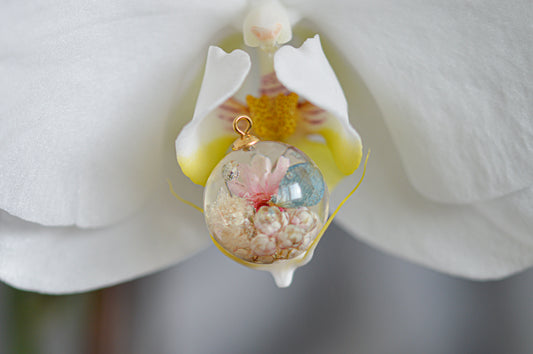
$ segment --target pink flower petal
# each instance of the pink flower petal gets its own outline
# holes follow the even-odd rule
[[[290,165],[290,163],[289,159],[283,156],[280,156],[273,171],[269,177],[268,184],[268,185],[272,187],[273,192],[272,194],[278,193],[277,192],[280,183],[287,171]]]

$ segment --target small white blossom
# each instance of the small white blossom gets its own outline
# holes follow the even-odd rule
[[[299,227],[303,230],[307,232],[314,228],[318,221],[317,215],[307,208],[303,207],[297,209],[289,215],[289,222],[291,225],[295,225]]]
[[[305,234],[305,230],[295,225],[288,225],[278,234],[277,238],[279,242],[279,247],[282,248],[294,247],[298,244],[303,240]]]
[[[288,222],[288,216],[286,212],[281,211],[278,207],[274,206],[264,206],[259,209],[255,215],[254,220],[254,224],[257,230],[262,233],[266,235],[273,235],[281,230]]]
[[[276,251],[276,243],[275,238],[264,234],[258,234],[251,240],[251,248],[254,253],[259,256],[268,256],[273,255]]]

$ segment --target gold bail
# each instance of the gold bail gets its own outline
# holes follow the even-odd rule
[[[251,118],[245,115],[242,115],[235,118],[233,122],[233,130],[241,136],[233,143],[232,150],[234,151],[242,149],[247,149],[261,140],[258,138],[250,134],[249,131],[251,130],[253,122],[252,122]],[[239,126],[239,122],[244,120],[248,123],[245,129],[243,131]]]

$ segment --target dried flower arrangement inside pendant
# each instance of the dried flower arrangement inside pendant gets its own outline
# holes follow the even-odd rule
[[[234,144],[233,149],[215,168],[208,179],[204,193],[204,206],[206,222],[216,242],[232,255],[243,261],[259,264],[270,264],[299,257],[306,252],[325,224],[328,211],[328,195],[326,183],[318,167],[304,153],[292,146],[274,141],[260,141],[248,133],[252,123],[249,117],[242,116],[235,119],[234,128],[241,136]],[[248,123],[247,129],[243,132],[239,127],[240,120]]]

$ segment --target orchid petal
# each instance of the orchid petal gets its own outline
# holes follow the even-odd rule
[[[300,48],[285,46],[279,49],[274,58],[274,66],[279,81],[290,90],[330,113],[322,124],[317,128],[315,132],[322,135],[331,151],[338,170],[347,175],[353,173],[360,163],[362,155],[362,147],[361,140],[358,134],[349,123],[346,100],[342,89],[328,61],[323,52],[318,35],[313,38],[306,40]]]
[[[359,116],[358,129],[365,138],[365,144],[372,149],[365,180],[352,198],[346,204],[336,218],[337,222],[357,237],[382,250],[436,270],[473,279],[493,279],[507,276],[533,265],[533,243],[531,238],[521,237],[510,229],[506,230],[501,227],[501,222],[480,211],[479,205],[463,205],[436,203],[422,196],[411,186],[400,159],[399,154],[387,130],[383,116],[364,85],[349,68],[345,68],[345,75],[351,79],[342,82],[350,101],[350,116]],[[342,182],[334,192],[331,200],[333,206],[352,189],[358,177],[350,178]],[[498,211],[492,210],[492,215]]]
[[[395,148],[389,145],[386,149],[373,149],[367,177],[355,196],[345,208],[350,212],[340,213],[337,219],[340,224],[368,243],[380,249],[405,258],[433,269],[456,275],[474,279],[495,279],[507,276],[529,267],[533,264],[533,241],[526,242],[507,233],[471,206],[462,206],[433,203],[422,197],[411,187],[402,169],[401,164],[389,157],[398,157],[392,152]]]
[[[170,195],[167,184],[162,181],[157,196],[147,203],[145,207],[128,219],[118,224],[106,228],[84,229],[73,227],[46,227],[26,222],[0,211],[0,272],[0,279],[18,288],[34,291],[59,294],[85,291],[111,285],[150,273],[170,266],[188,257],[209,244],[208,232],[203,223],[203,215],[176,200]]]
[[[533,244],[533,186],[529,188],[512,193],[503,197],[473,205],[478,209],[480,213],[493,222],[502,232],[519,241],[528,244]]]
[[[133,213],[143,204],[162,177],[160,152],[164,141],[167,121],[196,56],[209,39],[243,3],[239,1],[199,5],[184,1],[114,1],[83,3],[51,0],[37,3],[27,2],[11,2],[2,4],[0,40],[0,94],[2,101],[0,108],[0,208],[23,219],[47,225],[77,225],[83,227],[103,226],[120,220]]]
[[[410,181],[419,192],[434,200],[465,203],[490,199],[530,186],[533,181],[533,119],[533,85],[533,48],[531,44],[533,7],[529,1],[502,2],[495,0],[480,2],[448,1],[427,3],[414,1],[365,1],[351,2],[341,1],[305,3],[302,7],[303,15],[317,24],[322,32],[329,36],[351,64],[361,74],[384,114],[388,128],[396,145]]]
[[[227,101],[237,92],[244,82],[251,68],[250,56],[241,50],[236,50],[228,54],[218,47],[211,46],[209,50],[204,77],[192,121],[185,126],[176,140],[176,149],[178,161],[183,172],[195,183],[205,185],[211,171],[226,153],[228,148],[237,137],[232,128],[232,122],[225,119],[220,119],[220,112],[216,109]]]

